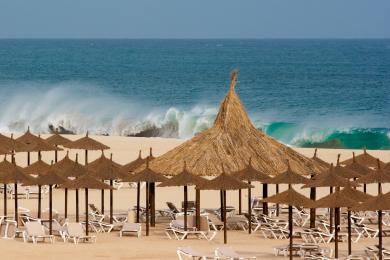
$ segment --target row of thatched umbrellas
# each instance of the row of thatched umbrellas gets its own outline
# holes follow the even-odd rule
[[[6,150],[0,150],[4,154],[10,151],[26,151],[28,165],[30,161],[30,151],[38,151],[38,161],[24,169],[6,161],[1,164],[0,171],[8,173],[1,175],[2,183],[15,183],[15,193],[17,193],[17,187],[16,183],[20,182],[29,185],[38,185],[39,189],[43,185],[49,185],[50,224],[52,216],[51,210],[52,200],[52,186],[58,184],[65,189],[65,213],[67,217],[67,189],[76,189],[76,204],[78,205],[78,189],[85,189],[86,195],[86,212],[88,212],[88,189],[102,189],[102,211],[104,207],[104,189],[110,189],[110,221],[112,221],[113,212],[112,207],[113,202],[112,189],[113,180],[119,179],[123,181],[137,182],[137,221],[139,221],[139,208],[140,182],[146,182],[146,233],[149,234],[149,206],[153,212],[154,202],[150,202],[150,196],[154,201],[154,184],[161,181],[160,186],[184,186],[184,224],[187,229],[187,186],[196,185],[197,189],[197,210],[199,206],[199,190],[206,189],[221,190],[222,198],[222,204],[221,215],[225,223],[224,236],[224,242],[227,243],[226,228],[226,190],[248,189],[248,207],[250,215],[251,181],[259,181],[264,184],[289,184],[289,189],[285,192],[263,200],[265,202],[283,203],[289,205],[289,217],[290,229],[292,233],[292,206],[306,206],[310,208],[321,207],[336,208],[335,221],[337,226],[339,217],[339,207],[356,207],[356,201],[362,202],[363,196],[354,189],[349,188],[352,184],[346,179],[357,179],[361,183],[370,183],[375,182],[379,183],[378,196],[382,196],[380,190],[380,184],[389,181],[383,171],[380,167],[385,165],[365,152],[349,161],[343,162],[348,165],[341,168],[339,160],[334,168],[332,164],[328,172],[314,177],[310,184],[307,178],[293,172],[288,164],[287,171],[273,178],[253,168],[250,160],[247,167],[231,176],[226,174],[223,170],[221,175],[210,181],[189,173],[184,163],[183,172],[169,179],[149,168],[149,160],[153,159],[152,154],[146,161],[146,168],[134,175],[127,174],[144,164],[146,159],[139,158],[123,167],[102,155],[103,156],[88,165],[88,150],[103,150],[109,148],[87,136],[72,142],[56,134],[45,140],[28,132],[16,140],[0,136],[1,147]],[[58,145],[74,149],[85,149],[86,168],[79,164],[77,158],[75,162],[66,157],[52,167],[41,160],[40,151],[55,151],[55,159],[57,160]],[[290,187],[294,184],[304,184],[308,187],[328,187],[333,188],[348,187],[318,201],[315,207],[310,200],[296,192]],[[353,201],[348,199],[340,200],[335,199],[342,191],[355,194],[358,199]],[[372,160],[378,164],[378,168],[375,172],[366,166],[372,167]],[[313,159],[325,166],[330,166],[315,155]],[[111,186],[104,184],[96,179],[110,180]],[[37,179],[32,178],[24,173],[39,174]],[[40,218],[40,192],[39,190],[38,214]],[[15,216],[17,219],[17,195],[15,201]],[[76,178],[74,181],[68,180],[61,176]],[[78,206],[76,210],[76,221],[78,221]],[[364,174],[375,177],[362,178]],[[337,239],[335,239],[336,253],[337,255]],[[88,225],[88,213],[85,221]],[[244,183],[238,179],[248,181]],[[350,233],[350,222],[348,230]],[[337,227],[335,232],[337,238]],[[197,214],[199,218],[199,209]]]

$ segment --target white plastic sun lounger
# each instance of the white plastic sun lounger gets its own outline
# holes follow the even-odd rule
[[[1,221],[0,222],[0,238],[7,239],[14,239],[16,235],[17,225],[16,221],[12,220],[3,220]]]
[[[81,223],[67,223],[66,226],[66,240],[70,239],[73,240],[74,243],[77,244],[81,241],[86,242],[90,242],[95,243],[96,241],[96,236],[90,235],[85,235],[83,228]]]
[[[45,229],[43,225],[41,223],[37,222],[26,222],[25,225],[26,229],[23,233],[24,242],[28,242],[30,239],[35,244],[39,241],[45,241],[47,238],[52,244],[54,241],[54,236],[52,235],[48,235],[45,233]]]
[[[136,234],[138,238],[139,237],[141,236],[141,224],[137,223],[125,223],[122,228],[119,232],[120,237],[121,237],[126,234]]]
[[[196,250],[195,250],[191,247],[187,246],[189,247],[180,247],[177,249],[177,253],[179,260],[190,259],[197,259],[201,260],[214,259],[220,259],[217,257],[212,253],[206,253]]]
[[[237,252],[230,247],[220,247],[215,250],[215,253],[217,257],[221,257],[222,259],[239,260],[256,259],[256,256],[251,256],[238,254]]]

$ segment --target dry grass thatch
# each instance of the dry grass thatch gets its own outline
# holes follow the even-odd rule
[[[355,200],[351,198],[344,195],[346,194],[341,191],[337,191],[324,197],[314,202],[311,208],[339,208],[346,207],[350,208],[355,206],[359,204],[359,201]]]
[[[380,167],[380,163],[378,158],[377,161],[378,164],[378,168],[371,173],[361,177],[355,182],[359,183],[363,183],[367,184],[374,183],[390,183],[390,173],[388,172],[387,172]]]
[[[72,141],[56,133],[46,139],[45,140],[50,144],[55,146],[59,145],[63,145],[62,146]]]
[[[101,156],[97,159],[89,163],[88,164],[88,168],[92,170],[95,170],[99,168],[105,168],[113,166],[113,167],[122,168],[123,166],[118,163],[114,162],[112,158],[112,154],[110,154],[110,158],[107,158],[104,154],[104,152],[102,152]]]
[[[367,153],[366,149],[364,149],[362,154],[356,156],[355,159],[353,158],[348,159],[340,163],[346,165],[353,163],[354,160],[363,165],[367,167],[373,167],[373,168],[377,167],[378,163],[376,158],[368,153]],[[385,163],[381,161],[380,162],[380,166],[383,167],[385,166]]]
[[[233,176],[240,180],[245,181],[257,181],[261,182],[266,183],[271,177],[259,171],[253,167],[252,162],[252,158],[250,158],[248,166],[242,170],[241,170],[237,172],[233,173]]]
[[[197,186],[201,185],[208,180],[202,178],[202,177],[195,175],[189,172],[186,167],[186,162],[184,162],[184,166],[182,172],[177,175],[176,175],[162,183],[157,186],[161,187],[180,186],[191,186],[195,185]]]
[[[318,187],[338,187],[355,186],[359,186],[355,184],[350,182],[349,180],[338,175],[336,173],[334,169],[333,164],[331,164],[331,168],[325,172],[322,173],[316,176],[313,180],[309,181],[309,183],[303,186],[303,188]]]
[[[288,161],[287,164],[288,165],[287,170],[280,174],[276,176],[265,181],[266,183],[273,184],[291,184],[289,185],[296,184],[306,184],[310,182],[310,180],[295,172],[291,169],[290,164]]]
[[[199,134],[151,162],[152,168],[167,175],[175,175],[181,172],[182,168],[180,162],[186,161],[189,170],[197,175],[204,176],[213,176],[218,175],[221,171],[221,165],[223,164],[227,173],[236,172],[246,167],[249,158],[252,158],[253,167],[266,174],[271,175],[276,175],[286,170],[286,160],[289,159],[292,167],[295,171],[303,175],[310,175],[321,171],[322,167],[310,159],[296,152],[292,149],[282,144],[255,128],[249,118],[235,90],[237,79],[237,72],[233,71],[231,78],[231,83],[229,91],[221,103],[219,112],[215,120],[213,127]]]
[[[353,151],[353,159],[352,163],[345,166],[344,168],[349,169],[360,174],[361,176],[371,174],[374,170],[363,165],[356,161],[355,157],[355,153]]]
[[[56,170],[52,168],[45,173],[41,175],[40,174],[37,178],[36,177],[32,183],[26,182],[24,182],[24,184],[29,186],[32,185],[39,185],[43,186],[44,185],[51,185],[62,184],[68,181],[67,180],[59,175],[58,176],[57,170]]]
[[[56,147],[50,144],[43,139],[39,136],[32,135],[28,127],[28,129],[25,134],[24,134],[18,138],[16,140],[24,145],[24,148],[23,148],[25,152],[49,151],[62,150],[62,149]]]
[[[107,189],[113,189],[112,186],[106,184],[100,181],[99,181],[90,175],[86,174],[74,180],[70,180],[60,185],[60,188],[75,189],[85,189],[83,188],[92,189],[100,189],[98,190]]]
[[[312,160],[313,160],[323,167],[324,168],[328,168],[330,167],[330,163],[328,163],[318,157],[317,158],[317,153],[318,149],[316,148],[315,147],[314,156],[313,154]]]
[[[351,169],[349,168],[351,167],[343,167],[341,166],[339,161],[340,157],[340,154],[338,154],[337,164],[334,168],[334,170],[335,174],[344,178],[350,179],[354,178],[358,178],[362,176],[363,175]]]
[[[144,169],[133,175],[130,175],[124,178],[122,178],[122,181],[127,182],[146,182],[150,183],[163,182],[167,181],[168,179],[160,173],[155,171],[150,168],[149,161],[149,156],[146,161],[146,166]]]
[[[4,172],[0,173],[0,183],[6,184],[15,183],[26,183],[24,182],[32,183],[34,182],[34,178],[28,175],[23,172],[22,168],[19,167],[13,164],[14,165],[11,169],[6,172]]]
[[[39,160],[28,166],[23,169],[23,170],[26,174],[35,175],[40,175],[46,173],[51,167],[50,165],[41,160],[41,158],[39,158]]]
[[[9,151],[22,152],[26,149],[24,144],[14,139],[12,134],[10,138],[1,134],[0,135],[0,147],[4,150]]]
[[[57,171],[58,175],[62,176],[67,178],[72,177],[76,178],[84,175],[88,173],[89,172],[87,168],[79,163],[78,160],[78,154],[76,154],[76,160],[74,161],[70,160],[68,156],[67,156],[59,162],[52,166]]]
[[[283,192],[264,199],[261,202],[275,203],[280,204],[284,204],[292,206],[301,207],[311,207],[313,203],[313,201],[308,198],[297,192],[292,188],[289,188],[289,189]]]
[[[360,211],[367,211],[386,210],[390,210],[390,192],[385,194],[380,193],[379,195],[374,197],[359,205],[353,208],[353,210]]]
[[[64,148],[65,147],[72,149],[92,150],[105,150],[111,148],[89,137],[87,132],[86,136],[74,141],[64,144]]]
[[[131,173],[135,171],[138,168],[144,164],[145,164],[147,158],[143,159],[141,153],[141,149],[139,152],[139,155],[137,159],[133,161],[122,166],[123,170],[129,173]]]

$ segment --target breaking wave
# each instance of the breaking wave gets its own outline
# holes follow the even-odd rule
[[[64,133],[74,133],[81,134],[88,131],[95,134],[106,135],[139,136],[150,137],[155,136],[180,138],[187,139],[212,126],[218,110],[217,106],[197,105],[187,108],[172,107],[162,108],[155,108],[150,103],[133,100],[128,97],[114,96],[95,86],[90,86],[73,82],[48,85],[38,83],[18,86],[11,84],[0,84],[0,132],[24,132],[28,125],[36,133],[47,133],[57,129]],[[272,121],[262,122],[257,118],[252,117],[256,127],[282,142],[293,146],[308,147],[346,148],[390,149],[390,128],[370,128],[342,127],[327,128],[323,127],[313,127],[306,124]]]

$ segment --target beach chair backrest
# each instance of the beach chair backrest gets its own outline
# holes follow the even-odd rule
[[[94,204],[88,204],[89,208],[94,212],[92,213],[100,214],[99,210],[97,208]]]
[[[210,230],[210,227],[208,217],[206,216],[201,216],[200,219],[200,231],[207,232],[211,231]]]
[[[76,237],[80,237],[84,236],[84,231],[81,223],[68,223],[67,226],[67,232],[69,236]]]
[[[27,233],[31,236],[44,236],[45,234],[44,226],[41,223],[37,222],[26,222],[25,225]]]
[[[3,238],[6,236],[7,230],[7,225],[5,221],[3,222],[2,220],[0,223],[0,237]]]
[[[129,223],[135,223],[136,218],[135,217],[136,215],[134,211],[131,210],[129,211],[128,212],[127,222]]]
[[[166,202],[167,205],[170,210],[174,213],[179,213],[180,212],[172,202]]]
[[[5,238],[11,239],[15,238],[16,235],[17,225],[16,221],[12,220],[8,220],[4,221],[6,222],[6,228],[7,226],[6,231]]]
[[[239,255],[230,247],[221,247],[216,249],[217,255],[221,257],[228,257],[230,259],[241,259],[240,255]]]

